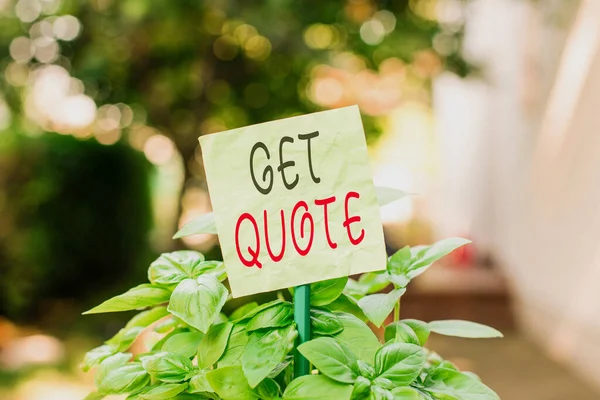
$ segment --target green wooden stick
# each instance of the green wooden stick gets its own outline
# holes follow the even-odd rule
[[[297,325],[299,335],[298,338],[298,345],[310,340],[311,339],[310,326],[310,285],[296,286],[294,292],[294,319]],[[310,366],[308,360],[305,358],[296,350],[294,364],[295,377],[306,375],[310,374]]]

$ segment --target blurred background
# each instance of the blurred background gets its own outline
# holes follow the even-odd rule
[[[447,236],[468,236],[474,244],[451,256],[415,281],[403,301],[403,316],[424,319],[465,318],[495,326],[507,333],[504,340],[472,341],[434,337],[430,346],[462,367],[475,371],[505,400],[600,399],[600,163],[600,23],[600,0],[342,0],[336,1],[0,0],[0,400],[67,400],[83,398],[93,386],[92,375],[78,372],[82,354],[112,335],[131,315],[81,316],[81,312],[145,279],[146,266],[161,252],[189,247],[219,258],[215,236],[197,235],[175,242],[170,237],[184,223],[211,210],[197,138],[202,135],[264,121],[358,103],[363,116],[376,185],[399,188],[417,194],[381,209],[389,251],[408,245],[428,243]]]

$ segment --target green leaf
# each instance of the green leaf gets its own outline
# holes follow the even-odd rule
[[[280,396],[280,388],[276,381],[272,379],[267,378],[260,382],[260,384],[256,387],[255,392],[259,399],[264,400],[276,400],[280,399],[279,394]]]
[[[392,311],[398,300],[405,292],[405,289],[395,289],[390,292],[383,294],[373,294],[364,297],[357,302],[359,306],[372,323],[378,327],[380,327]]]
[[[92,314],[133,310],[148,307],[168,302],[171,294],[167,289],[150,284],[141,284],[120,295],[116,296],[85,312],[82,314]]]
[[[292,303],[285,302],[268,308],[254,315],[247,323],[246,330],[249,332],[259,329],[268,328],[284,327],[293,323],[294,317],[294,309]]]
[[[338,341],[332,338],[323,337],[308,341],[298,346],[298,351],[307,359],[323,374],[334,380],[344,383],[353,383],[359,374],[359,370],[356,358],[354,354]]]
[[[280,363],[269,373],[268,378],[275,378],[288,367],[291,363],[293,359],[293,356],[289,355]]]
[[[106,344],[114,346],[120,351],[124,351],[128,349],[142,332],[150,325],[168,314],[167,307],[162,306],[160,307],[156,307],[140,313],[135,316],[114,336],[110,339],[106,341]]]
[[[374,379],[377,375],[375,370],[372,365],[361,360],[358,360],[357,362],[359,369],[359,371],[360,375],[370,380]]]
[[[228,343],[229,338],[234,326],[232,323],[228,322],[211,326],[207,333],[202,340],[198,348],[198,365],[201,367],[208,367],[214,365],[222,356]]]
[[[362,321],[353,315],[341,312],[333,313],[338,317],[344,328],[340,333],[334,335],[334,338],[341,343],[353,353],[358,359],[366,362],[372,364],[374,360],[375,353],[381,346],[379,341],[371,329]]]
[[[323,306],[329,304],[337,299],[341,295],[348,280],[347,276],[338,278],[317,282],[310,284],[310,304],[314,306]]]
[[[394,400],[393,398],[393,394],[388,390],[382,387],[373,384],[371,388],[371,392],[369,398],[369,400]]]
[[[143,367],[153,378],[166,383],[179,383],[185,380],[189,373],[193,370],[193,366],[190,360],[186,357],[176,353],[161,352],[142,359],[142,363]]]
[[[258,307],[258,303],[256,302],[251,302],[246,304],[245,304],[236,309],[229,317],[232,321],[240,319],[250,312],[254,309]]]
[[[471,400],[500,400],[499,396],[488,387],[479,381],[461,372],[449,369],[439,368],[434,368],[428,375],[425,380],[423,385],[425,390],[437,399],[444,400],[448,399]]]
[[[350,384],[344,384],[333,380],[323,375],[306,375],[294,379],[287,387],[283,395],[283,400],[321,400],[326,399],[345,400],[349,400],[352,394],[353,386]]]
[[[218,361],[218,365],[219,367],[235,365],[241,365],[241,360],[246,344],[248,343],[249,337],[244,324],[239,323],[234,325],[232,330],[223,355]]]
[[[82,365],[82,369],[85,373],[95,366],[101,363],[102,361],[118,352],[117,346],[109,345],[103,345],[98,347],[91,350],[85,354],[84,360]]]
[[[351,314],[363,321],[367,321],[367,319],[363,312],[358,305],[356,300],[352,297],[343,293],[335,300],[326,307],[332,311],[337,311]]]
[[[211,212],[200,216],[195,218],[183,226],[173,237],[173,239],[177,239],[188,236],[205,233],[206,234],[217,234],[216,226],[214,218],[214,213]]]
[[[94,378],[96,387],[99,387],[102,380],[112,371],[124,365],[131,359],[132,355],[131,353],[117,353],[108,357],[107,357],[100,363]]]
[[[458,248],[471,243],[470,240],[462,238],[447,238],[439,241],[429,246],[415,247],[411,249],[412,255],[411,266],[411,270],[419,270],[428,267],[435,262]]]
[[[405,246],[388,258],[387,267],[387,271],[392,278],[394,282],[394,284],[400,287],[404,287],[410,282],[410,278],[407,275],[411,269],[411,265],[412,255],[411,250],[409,246]]]
[[[207,371],[202,370],[198,370],[191,378],[189,382],[189,387],[188,391],[191,393],[195,393],[214,392],[214,390],[210,384],[206,376]]]
[[[148,278],[150,282],[162,285],[174,285],[188,278],[195,278],[201,274],[195,272],[196,268],[201,269],[201,265],[204,261],[204,257],[201,253],[187,250],[161,254],[160,257],[151,264],[148,270]]]
[[[109,368],[103,376],[96,383],[99,393],[104,394],[119,394],[128,393],[140,390],[148,384],[150,380],[150,376],[145,371],[140,362],[129,362],[115,368]]]
[[[276,368],[286,357],[287,353],[293,349],[294,342],[298,334],[294,324],[287,327],[270,330],[265,332],[259,331],[254,331],[250,336],[242,357],[242,368],[250,386],[254,388]]]
[[[236,322],[250,319],[259,313],[267,309],[283,303],[285,302],[281,299],[277,299],[270,302],[259,305],[259,306],[252,309],[247,313],[233,322]]]
[[[164,343],[162,347],[163,351],[180,354],[188,358],[190,358],[194,356],[198,350],[199,345],[204,336],[204,334],[200,332],[181,332],[169,337]]]
[[[370,294],[379,292],[384,289],[390,285],[389,276],[384,272],[369,272],[371,273],[366,273],[360,276],[358,281],[358,285],[364,288],[365,294]]]
[[[391,390],[395,400],[427,400],[417,389],[410,387],[397,387]]]
[[[317,308],[311,308],[310,312],[311,324],[311,331],[313,335],[317,335],[330,336],[338,333],[343,330],[343,326],[341,322],[335,314],[326,310]]]
[[[210,371],[205,375],[214,391],[224,400],[254,400],[258,398],[250,387],[240,366],[226,366]]]
[[[378,351],[375,357],[375,366],[378,377],[388,379],[396,386],[406,386],[413,382],[419,375],[425,363],[425,352],[421,347],[413,344],[401,343],[392,343],[384,346]]]
[[[105,398],[106,396],[107,395],[100,394],[97,392],[92,392],[88,394],[83,400],[101,400]]]
[[[224,285],[219,282],[215,277],[204,275],[196,279],[187,279],[181,282],[174,290],[169,304],[168,309],[171,313],[190,325],[204,333],[206,333],[213,322],[218,316],[228,296],[228,292]]]
[[[385,327],[384,338],[386,342],[392,341],[402,343],[408,343],[412,344],[421,345],[419,338],[414,330],[410,326],[405,323],[400,321],[397,321],[390,324]]]
[[[502,333],[495,329],[485,325],[473,322],[458,320],[442,320],[438,321],[433,321],[429,323],[430,330],[441,335],[452,336],[467,338],[498,338],[503,337]]]
[[[149,387],[143,390],[138,395],[139,398],[145,400],[162,400],[171,399],[186,390],[188,386],[188,383],[183,383],[179,384],[160,384]]]
[[[386,187],[382,187],[376,186],[375,189],[376,194],[379,206],[381,207],[403,198],[409,195],[409,194],[405,192],[398,189]]]
[[[371,390],[371,383],[370,379],[369,379],[364,376],[358,376],[354,384],[351,399],[354,400],[360,400],[368,398]]]
[[[419,339],[419,345],[424,346],[428,339],[430,334],[430,329],[429,324],[423,321],[418,320],[414,319],[405,319],[400,321],[402,322],[410,327]]]

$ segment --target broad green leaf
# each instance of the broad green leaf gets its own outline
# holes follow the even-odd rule
[[[157,305],[169,301],[171,293],[167,289],[150,284],[141,284],[120,295],[116,296],[85,312],[82,314],[92,314],[110,312],[115,312],[133,310]]]
[[[176,353],[161,352],[142,359],[142,363],[143,367],[153,378],[166,383],[179,383],[185,380],[188,375],[193,370],[193,366],[189,358]]]
[[[389,390],[390,390],[395,387],[395,384],[390,380],[386,378],[380,376],[373,379],[372,384],[373,386],[377,386],[384,389]]]
[[[231,333],[234,326],[231,322],[221,323],[223,324],[212,325],[200,343],[199,347],[197,348],[198,352],[198,365],[201,367],[209,367],[216,363],[223,354],[227,345]]]
[[[285,302],[281,299],[277,299],[270,302],[262,304],[257,307],[255,307],[250,310],[244,315],[236,320],[235,319],[234,321],[232,317],[232,322],[236,322],[250,319],[259,313],[267,309],[283,303]]]
[[[398,387],[391,390],[395,400],[426,400],[429,398],[423,396],[417,389],[410,387]]]
[[[162,338],[152,345],[151,349],[151,352],[158,352],[163,351],[163,346],[166,341],[170,338],[180,333],[189,332],[189,328],[176,328],[171,331],[162,337]]]
[[[448,399],[471,400],[500,400],[499,396],[488,387],[479,381],[461,372],[449,369],[439,368],[434,368],[428,375],[425,380],[423,385],[425,390],[437,399],[444,400]]]
[[[385,342],[394,341],[394,342],[415,344],[417,345],[421,345],[419,338],[414,330],[410,326],[405,323],[401,321],[397,321],[390,324],[385,327],[384,338]]]
[[[234,321],[240,319],[250,312],[254,309],[258,307],[258,303],[256,302],[251,302],[243,305],[236,309],[230,316],[230,320]]]
[[[311,326],[311,331],[313,335],[317,335],[330,336],[338,333],[343,330],[343,326],[341,322],[337,316],[331,312],[323,309],[315,308],[311,308],[310,312]]]
[[[180,384],[159,384],[143,389],[138,395],[139,399],[148,400],[162,400],[171,399],[186,390],[188,386],[188,383],[182,383]]]
[[[375,357],[375,368],[379,377],[388,379],[396,386],[406,386],[413,382],[419,375],[425,363],[425,352],[421,347],[413,344],[401,343],[392,343],[384,346],[378,351]]]
[[[351,314],[363,321],[367,321],[367,319],[363,312],[358,305],[356,300],[352,297],[343,293],[336,300],[328,305],[327,308],[332,311],[337,311]]]
[[[150,325],[169,314],[166,306],[159,306],[140,313],[135,316],[114,336],[106,342],[106,344],[113,345],[120,351],[124,351],[128,349],[142,332]]]
[[[194,279],[187,279],[181,282],[174,290],[168,307],[169,311],[180,319],[204,333],[206,333],[213,322],[218,316],[228,296],[228,290],[215,277],[204,275]]]
[[[344,383],[353,383],[359,374],[359,370],[356,357],[352,352],[339,342],[332,338],[323,337],[308,341],[298,346],[298,351],[307,359],[323,374],[334,380]]]
[[[226,366],[210,371],[205,375],[214,391],[224,400],[256,400],[258,398],[250,387],[240,366]]]
[[[260,383],[254,390],[259,399],[264,400],[276,400],[280,399],[280,388],[276,381],[272,379],[267,378],[260,382]]]
[[[360,375],[370,380],[374,379],[377,375],[375,370],[373,366],[372,365],[361,360],[358,360],[357,362],[359,369],[359,371]]]
[[[345,400],[349,400],[352,394],[353,386],[350,384],[346,384],[335,381],[323,375],[306,375],[294,379],[287,387],[283,395],[283,400],[321,400],[326,399]]]
[[[242,355],[242,368],[250,386],[254,388],[276,368],[286,357],[287,353],[293,349],[294,342],[298,334],[294,323],[288,327],[269,330],[265,332],[259,331],[252,332]]]
[[[314,306],[322,306],[327,305],[337,299],[343,291],[348,279],[347,275],[344,277],[338,278],[317,282],[310,284],[310,304]]]
[[[409,194],[401,190],[393,188],[387,187],[382,187],[376,186],[375,189],[376,194],[379,206],[381,207],[403,198],[409,195]]]
[[[390,285],[389,277],[387,273],[383,272],[369,272],[371,273],[366,273],[360,276],[358,280],[358,285],[362,286],[365,290],[365,294],[370,294],[379,292],[385,288]]]
[[[199,370],[192,376],[189,382],[189,387],[188,391],[191,393],[195,393],[214,392],[214,390],[210,384],[206,376],[207,372],[203,370]]]
[[[129,362],[118,367],[107,370],[100,380],[96,382],[98,388],[98,392],[102,394],[119,394],[128,393],[140,390],[148,384],[150,380],[150,376],[145,371],[140,362]]]
[[[462,238],[447,238],[439,241],[429,246],[419,247],[412,248],[411,270],[418,270],[429,266],[435,262],[458,248],[471,243],[470,240]]]
[[[106,377],[108,373],[124,365],[131,359],[132,355],[131,353],[117,353],[108,357],[107,357],[100,363],[94,378],[96,387],[99,387],[102,380]]]
[[[204,261],[204,257],[201,253],[187,250],[161,254],[160,257],[151,264],[148,270],[148,280],[153,283],[163,285],[173,285],[177,284],[185,279],[198,277],[199,275],[194,272]]]
[[[294,308],[292,303],[284,302],[271,307],[270,307],[254,315],[247,323],[246,330],[250,332],[259,329],[284,327],[293,323],[294,317]]]
[[[441,320],[439,321],[433,321],[429,323],[430,330],[436,333],[448,336],[453,336],[467,338],[498,338],[503,337],[502,333],[495,329],[485,325],[473,322],[458,320]]]
[[[101,363],[102,361],[118,352],[117,347],[112,345],[103,345],[98,347],[91,350],[85,354],[84,360],[82,365],[82,369],[85,373],[95,366]]]
[[[274,378],[276,377],[290,365],[293,359],[293,355],[289,355],[280,363],[269,373],[268,378]]]
[[[197,234],[217,234],[216,226],[214,218],[214,214],[212,212],[200,216],[195,218],[183,226],[173,237],[173,239],[178,239],[180,238]]]
[[[383,294],[373,294],[364,297],[357,302],[359,306],[372,323],[378,327],[380,327],[392,311],[397,303],[399,298],[405,293],[406,289],[395,289],[390,292]]]
[[[419,320],[413,319],[405,319],[400,321],[407,325],[408,325],[415,333],[419,340],[419,345],[424,346],[428,339],[430,334],[430,329],[428,323]]]
[[[406,280],[406,282],[395,282],[395,284],[401,287],[405,287],[410,280],[406,275],[411,269],[411,265],[412,255],[411,250],[409,246],[405,246],[396,252],[388,258],[387,267],[387,271],[392,277],[397,276],[404,277]]]
[[[158,322],[154,327],[154,331],[162,334],[167,333],[173,329],[179,327],[188,326],[182,321],[173,315],[169,315],[168,317]]]
[[[354,381],[353,389],[351,397],[352,400],[360,400],[368,398],[371,390],[371,383],[370,379],[369,379],[364,376],[358,376],[355,382]]]
[[[224,366],[241,365],[241,359],[246,345],[248,341],[249,337],[244,324],[240,323],[234,325],[230,335],[223,355],[218,361],[219,368]]]
[[[190,358],[194,356],[198,350],[199,345],[204,336],[204,333],[192,331],[193,332],[182,332],[169,337],[164,343],[162,347],[163,351],[180,354],[188,358]]]
[[[369,400],[394,400],[393,398],[393,394],[388,390],[375,384],[373,384],[371,388],[371,392],[369,398]]]
[[[379,341],[371,329],[362,321],[353,315],[341,312],[333,313],[338,317],[344,328],[341,332],[333,336],[338,341],[351,351],[357,358],[371,364],[374,362],[374,357],[376,352],[381,346]]]
[[[224,281],[227,277],[224,263],[221,261],[210,260],[212,261],[204,261],[197,265],[192,272],[192,278],[207,274],[214,276],[220,281]]]

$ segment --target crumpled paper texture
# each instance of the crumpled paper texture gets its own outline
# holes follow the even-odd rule
[[[386,267],[386,254],[379,208],[372,179],[363,127],[358,106],[347,107],[274,121],[204,136],[200,138],[208,185],[221,247],[233,295],[237,297],[280,289],[365,272],[381,270]],[[239,259],[236,249],[235,233],[237,220],[244,213],[249,213],[255,218],[259,231],[261,268],[245,266]],[[314,220],[314,238],[311,250],[306,256],[299,255],[293,245],[290,231],[292,208],[301,199],[307,203]],[[250,155],[252,148],[257,141],[263,142],[269,150],[270,160],[261,149],[255,152],[254,165],[256,179],[264,188],[263,171],[268,164],[273,168],[273,188],[266,196],[257,190],[251,178]],[[358,237],[362,228],[366,234],[359,246],[351,243],[343,223],[345,219],[344,200],[349,191],[359,192],[361,198],[349,200],[349,216],[359,215],[362,221],[350,225],[353,237]],[[274,253],[279,254],[282,241],[280,210],[284,210],[286,235],[285,254],[281,261],[273,263],[266,249],[263,213],[265,209],[267,213],[269,242]],[[285,169],[286,179],[291,183],[299,174],[299,183],[291,190],[285,188],[278,168],[280,139],[284,136],[291,136],[295,142],[283,144],[283,161],[294,161],[296,165]],[[251,223],[246,221],[240,226],[239,241],[242,254],[249,259],[248,246],[256,249],[255,233]],[[323,206],[315,206],[314,200],[326,198],[335,195],[337,200],[328,206],[328,222],[331,239],[338,244],[335,250],[329,247],[325,234]],[[310,141],[314,174],[322,180],[315,184],[310,175],[306,140],[299,140],[297,135],[318,131],[320,135]],[[307,245],[309,232],[305,231],[304,238],[300,237],[302,210],[296,213],[295,225],[297,241],[301,249]]]

